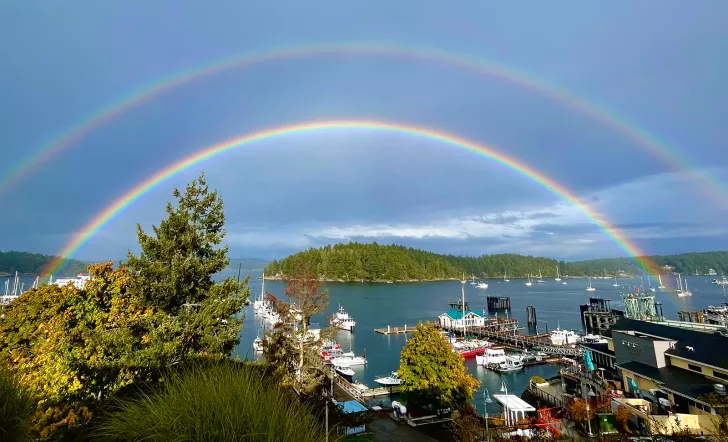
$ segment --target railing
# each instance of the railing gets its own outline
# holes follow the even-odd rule
[[[564,400],[553,395],[545,391],[538,388],[535,384],[531,383],[529,386],[529,391],[536,396],[541,399],[554,406],[559,407],[564,407]]]
[[[606,389],[607,385],[606,380],[601,377],[590,371],[583,371],[581,366],[568,366],[561,369],[562,377],[564,374],[573,376],[597,386]]]

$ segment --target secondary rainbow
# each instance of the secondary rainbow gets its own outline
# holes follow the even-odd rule
[[[649,273],[649,268],[654,268],[637,246],[616,228],[586,205],[581,202],[578,196],[554,180],[515,158],[508,156],[494,148],[458,136],[427,128],[389,122],[358,120],[341,120],[343,121],[307,122],[271,128],[251,133],[209,146],[170,165],[155,173],[114,201],[88,223],[56,256],[62,257],[54,261],[44,270],[43,274],[53,274],[60,269],[65,259],[70,258],[102,228],[119,213],[155,187],[177,174],[199,163],[233,149],[284,136],[319,131],[344,130],[368,130],[400,133],[438,141],[459,148],[479,154],[505,166],[532,180],[563,200],[577,208],[592,222],[603,230],[618,246],[635,259],[642,268]]]
[[[612,112],[578,97],[573,93],[527,74],[499,64],[481,60],[469,55],[446,52],[428,48],[402,47],[389,44],[348,43],[344,44],[325,44],[273,49],[255,54],[217,60],[190,70],[183,71],[139,89],[109,104],[47,143],[0,178],[0,197],[13,186],[55,156],[74,145],[101,126],[138,105],[193,81],[233,69],[239,69],[272,61],[325,56],[348,55],[365,55],[399,57],[423,61],[434,62],[502,80],[542,95],[590,118],[627,138],[637,146],[666,163],[674,170],[695,176],[707,191],[728,207],[728,192],[719,181],[706,172],[697,172],[687,157],[652,134]]]

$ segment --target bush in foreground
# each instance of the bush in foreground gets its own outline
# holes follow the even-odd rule
[[[165,442],[170,441],[252,441],[294,441],[298,442],[323,441],[325,437],[323,429],[310,410],[278,385],[263,379],[260,371],[246,364],[223,363],[207,366],[198,366],[182,374],[171,376],[156,393],[144,395],[139,399],[122,401],[106,415],[96,431],[97,440],[120,442],[131,441]]]
[[[18,386],[11,374],[0,370],[0,440],[10,442],[23,441],[28,439],[28,426],[29,418],[34,408],[34,404],[27,394]]]

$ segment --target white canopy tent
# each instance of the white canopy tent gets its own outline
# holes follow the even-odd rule
[[[493,398],[499,403],[500,403],[504,410],[505,421],[506,425],[511,425],[516,423],[519,418],[519,413],[521,413],[520,418],[525,418],[525,414],[528,412],[535,412],[536,409],[516,395],[505,394],[501,395],[493,395]]]

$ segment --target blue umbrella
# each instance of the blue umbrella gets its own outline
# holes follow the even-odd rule
[[[583,356],[584,364],[588,369],[590,371],[594,371],[595,368],[588,350],[585,350]]]

